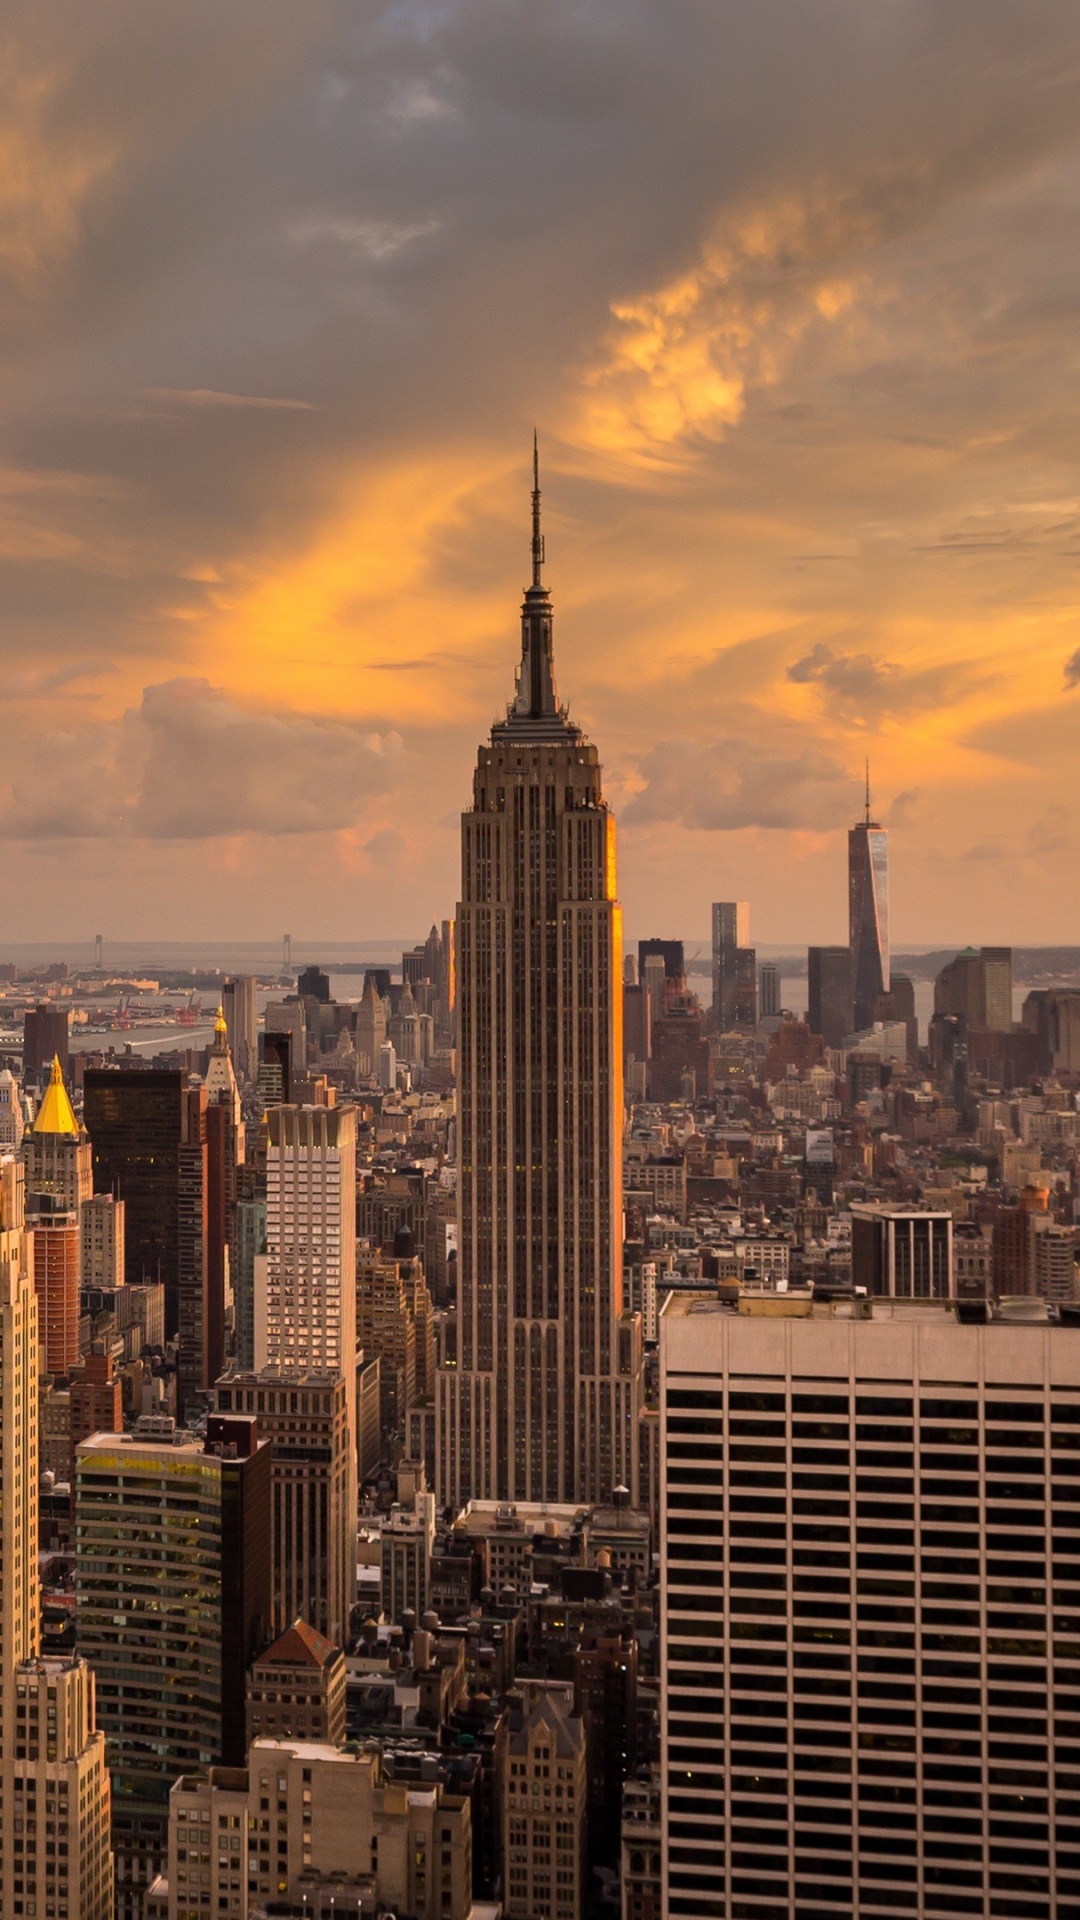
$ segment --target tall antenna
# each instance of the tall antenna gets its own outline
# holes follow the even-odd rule
[[[865,824],[869,827],[871,820],[870,776],[868,755],[865,764]]]
[[[541,530],[540,493],[538,459],[538,441],[536,429],[534,428],[533,463],[532,516],[532,539],[531,543],[532,563],[532,584],[535,588],[541,585],[541,571],[545,558],[545,545]]]

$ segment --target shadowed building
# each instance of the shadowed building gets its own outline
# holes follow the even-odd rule
[[[852,967],[850,949],[840,946],[808,947],[808,1024],[812,1032],[820,1036],[827,1048],[838,1050],[842,1045],[844,1037],[853,1030]]]
[[[179,1322],[180,1154],[184,1130],[184,1076],[177,1069],[87,1069],[84,1081],[84,1122],[91,1138],[95,1189],[112,1193],[125,1202],[125,1266],[128,1283],[160,1282],[164,1285],[166,1338],[175,1335]]]

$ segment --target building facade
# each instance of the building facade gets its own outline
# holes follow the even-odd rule
[[[128,1283],[159,1282],[164,1286],[166,1336],[171,1338],[179,1328],[178,1274],[179,1270],[180,1152],[183,1135],[183,1075],[175,1069],[87,1069],[84,1078],[84,1121],[92,1142],[95,1191],[113,1194],[125,1202],[125,1264]]]
[[[40,1655],[38,1368],[37,1304],[29,1273],[24,1231],[23,1168],[12,1156],[0,1157],[0,1524],[0,1914],[60,1920],[110,1920],[113,1913],[113,1864],[110,1849],[110,1785],[103,1734],[96,1728],[94,1674],[83,1660]]]
[[[163,1418],[140,1420],[133,1435],[99,1433],[80,1444],[76,1458],[78,1644],[97,1676],[100,1711],[116,1793],[117,1910],[121,1920],[141,1920],[145,1891],[165,1862],[169,1789],[179,1769],[244,1759],[246,1669],[269,1632],[269,1533],[270,1447],[258,1440],[254,1422],[231,1422],[205,1442]]]
[[[350,1459],[352,1444],[345,1376],[336,1370],[267,1369],[262,1372],[227,1373],[218,1380],[213,1394],[216,1412],[254,1416],[273,1449],[270,1542],[271,1566],[270,1631],[279,1636],[300,1618],[337,1647],[346,1644],[355,1586],[356,1532],[355,1475]]]
[[[879,997],[889,992],[890,970],[888,879],[888,833],[871,818],[868,781],[865,820],[848,831],[849,911],[849,940],[854,1027],[860,1032],[872,1026]]]
[[[1025,1915],[1047,1920],[1080,1909],[1080,1635],[1080,1329],[1052,1324],[962,1324],[943,1306],[874,1302],[873,1318],[842,1319],[823,1306],[808,1317],[739,1315],[693,1294],[672,1296],[661,1317],[662,1822],[665,1913],[690,1920],[713,1916],[918,1916],[918,1920]]]
[[[621,1316],[621,917],[615,889],[614,821],[603,798],[598,754],[559,703],[553,674],[551,597],[543,584],[538,484],[533,487],[533,576],[522,609],[522,655],[514,701],[479,751],[471,809],[462,818],[462,898],[457,915],[459,1212],[457,1365],[440,1370],[437,1436],[439,1503],[459,1506],[468,1498],[601,1498],[621,1482],[635,1487],[641,1344],[636,1321]]]

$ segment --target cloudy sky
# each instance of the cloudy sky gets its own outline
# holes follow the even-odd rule
[[[865,756],[892,844],[895,941],[1077,940],[1080,831],[1080,9],[1070,0],[229,0],[27,0],[7,6],[0,38],[0,869],[6,938],[373,937],[414,934],[454,906],[458,825],[477,743],[511,691],[526,565],[529,437],[539,426],[560,691],[599,745],[620,823],[620,882],[630,933],[705,933],[710,899],[747,896],[762,943],[844,938],[844,829],[858,814]]]

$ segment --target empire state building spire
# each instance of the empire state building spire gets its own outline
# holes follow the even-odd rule
[[[579,738],[579,730],[573,727],[559,702],[554,673],[551,597],[541,578],[546,553],[542,530],[537,437],[534,431],[533,466],[531,558],[532,579],[522,602],[522,649],[514,700],[507,710],[506,721],[495,724],[493,739],[511,736],[535,741]]]

